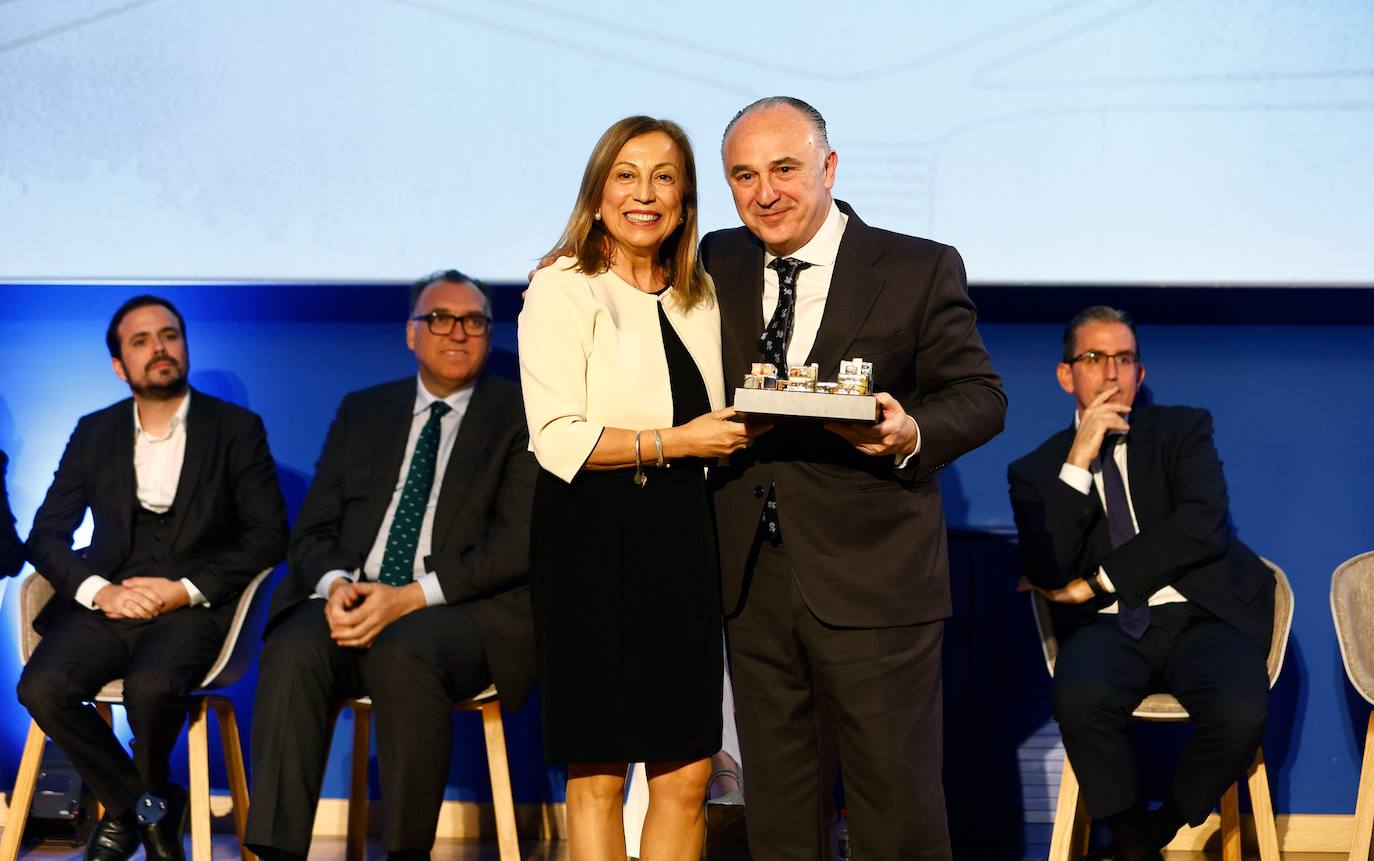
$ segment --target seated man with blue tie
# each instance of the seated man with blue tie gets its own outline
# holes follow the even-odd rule
[[[1245,770],[1262,736],[1268,700],[1267,655],[1272,634],[1275,579],[1258,557],[1230,533],[1226,486],[1208,412],[1192,408],[1133,404],[1145,374],[1131,318],[1123,311],[1096,305],[1078,314],[1065,329],[1057,382],[1077,403],[1073,424],[1009,467],[1010,493],[1019,536],[1024,590],[1033,589],[1049,599],[1061,647],[1051,696],[1067,754],[1080,780],[1088,813],[1108,824],[1114,842],[1084,858],[1153,859],[1185,823],[1200,825],[1226,788]],[[1170,794],[1160,808],[1147,812],[1140,795],[1135,752],[1128,729],[1129,717],[1144,696],[1154,692],[1172,693],[1193,717],[1195,732],[1182,754]]]
[[[338,409],[290,539],[288,576],[274,594],[261,666],[252,733],[253,791],[245,843],[267,861],[306,857],[330,739],[332,709],[343,699],[369,695],[373,700],[384,817],[383,841],[391,859],[427,858],[433,843],[450,764],[452,704],[495,683],[507,708],[519,708],[534,683],[534,656],[527,579],[530,504],[536,467],[528,445],[522,398],[515,383],[481,373],[491,347],[491,297],[481,283],[449,269],[412,286],[405,342],[415,354],[419,375],[346,395]]]

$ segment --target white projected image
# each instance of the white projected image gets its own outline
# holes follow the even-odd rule
[[[448,265],[494,280],[520,280],[563,227],[587,155],[600,132],[621,115],[645,113],[679,120],[696,143],[705,229],[738,225],[717,157],[721,130],[737,109],[759,97],[784,93],[810,101],[826,115],[839,160],[836,190],[869,223],[958,245],[976,282],[1374,284],[1374,4],[1361,0],[1304,3],[1003,0],[974,4],[948,2],[792,3],[784,16],[776,4],[733,2],[591,4],[569,0],[203,0],[9,0],[0,3],[0,279],[55,278],[396,280]]]

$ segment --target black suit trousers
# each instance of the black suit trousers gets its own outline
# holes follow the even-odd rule
[[[1090,815],[1100,819],[1125,810],[1140,799],[1137,755],[1129,730],[1130,716],[1143,697],[1154,692],[1172,693],[1191,715],[1195,731],[1181,755],[1170,793],[1189,823],[1198,826],[1206,817],[1227,787],[1245,771],[1261,739],[1267,712],[1268,684],[1266,658],[1251,639],[1194,603],[1154,606],[1151,626],[1139,641],[1122,632],[1115,615],[1103,615],[1066,637],[1056,664],[1052,696],[1055,717],[1060,724],[1066,752],[1082,785],[1084,802]]]
[[[330,639],[324,600],[312,599],[299,603],[272,631],[262,652],[252,731],[253,798],[244,842],[257,852],[267,847],[305,857],[308,852],[316,805],[319,799],[336,706],[342,699],[371,695],[384,817],[383,838],[387,851],[430,851],[433,843],[451,759],[453,702],[473,696],[492,682],[477,625],[463,605],[432,607],[413,612],[389,624],[367,649],[341,648]]]
[[[829,860],[836,763],[842,767],[851,843],[855,857],[904,861],[951,858],[941,774],[942,746],[941,647],[944,621],[882,628],[844,628],[823,624],[807,607],[786,549],[760,546],[742,611],[726,623],[742,757],[748,774],[745,784],[750,852],[755,859]]]
[[[61,747],[103,806],[116,813],[130,808],[144,792],[165,796],[169,771],[168,761],[188,713],[188,693],[200,684],[222,647],[234,605],[221,608],[185,607],[148,620],[110,620],[99,612],[73,606],[60,611],[26,666],[18,684],[18,697],[41,728]],[[105,683],[123,677],[124,703],[133,737],[131,757],[90,703]]]

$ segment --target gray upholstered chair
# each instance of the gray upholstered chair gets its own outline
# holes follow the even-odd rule
[[[1342,563],[1333,571],[1331,589],[1331,608],[1345,670],[1352,686],[1370,703],[1374,705],[1374,550],[1356,556]],[[1352,844],[1349,855],[1350,861],[1369,861],[1371,854],[1371,836],[1374,832],[1374,712],[1371,712],[1367,727],[1356,805]]]
[[[218,719],[231,794],[234,822],[241,848],[242,861],[255,861],[255,856],[241,847],[249,800],[242,750],[233,705],[228,696],[212,693],[235,682],[256,658],[257,638],[241,636],[260,585],[271,572],[271,568],[257,574],[240,595],[225,644],[192,698],[188,735],[190,823],[193,861],[211,861],[211,822],[209,780],[208,712],[213,709]],[[15,861],[37,783],[46,736],[36,723],[31,720],[0,845],[0,861]],[[32,621],[55,593],[50,583],[36,572],[20,584],[20,659],[26,664],[42,638],[32,629]],[[112,719],[111,706],[122,704],[123,681],[114,679],[97,694],[93,703],[108,723]]]
[[[500,861],[519,861],[520,854],[502,715],[496,688],[493,684],[470,699],[454,702],[454,711],[479,711],[482,718],[492,793]],[[354,711],[354,729],[352,742],[346,850],[346,861],[364,861],[368,823],[368,775],[372,700],[369,696],[346,700],[339,706]]]
[[[1063,766],[1048,861],[1075,861],[1086,852],[1092,822],[1082,803],[1078,780],[1066,755]],[[1280,861],[1279,847],[1262,745],[1247,771],[1247,775],[1261,861]],[[1293,615],[1293,591],[1283,571],[1271,561],[1263,559],[1274,573],[1276,581],[1274,629],[1267,664],[1271,688],[1277,679],[1284,659]],[[1233,784],[1221,798],[1222,861],[1242,861],[1238,784]],[[1133,717],[1147,721],[1170,722],[1187,721],[1191,716],[1171,694],[1154,693],[1145,697],[1133,713]],[[1053,675],[1059,648],[1052,626],[1048,603],[1039,594],[1033,593],[1035,619],[1048,671]]]

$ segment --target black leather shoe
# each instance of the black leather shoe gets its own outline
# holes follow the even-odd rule
[[[165,799],[146,794],[140,798],[135,807],[140,823],[139,828],[148,861],[185,861],[183,838],[187,826],[188,806],[185,790],[173,784],[168,788]]]
[[[140,844],[140,839],[137,821],[132,812],[126,812],[116,817],[107,812],[97,824],[89,840],[84,855],[85,861],[128,861]]]

